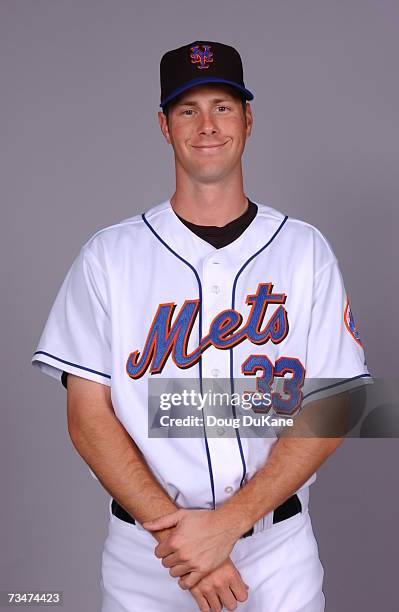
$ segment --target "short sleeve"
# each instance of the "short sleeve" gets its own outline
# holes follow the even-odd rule
[[[337,260],[333,258],[314,276],[314,287],[312,308],[307,347],[306,370],[306,377],[303,392],[303,404],[330,395],[355,388],[372,381],[366,362],[364,349],[360,336],[351,308]]]
[[[55,299],[36,350],[32,358],[32,364],[37,366],[45,373],[60,380],[63,372],[71,373],[84,378],[111,386],[111,344],[110,321],[107,296],[107,285],[106,276],[99,262],[85,245],[81,249],[67,274]]]

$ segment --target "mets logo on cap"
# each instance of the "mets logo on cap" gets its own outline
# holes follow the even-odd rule
[[[211,45],[200,45],[196,45],[190,48],[191,53],[190,56],[192,64],[197,64],[197,69],[208,69],[210,63],[213,63],[213,54],[211,51]]]
[[[349,302],[348,295],[346,299],[346,304],[344,312],[344,319],[345,325],[347,329],[356,342],[362,346],[363,346],[360,337]]]

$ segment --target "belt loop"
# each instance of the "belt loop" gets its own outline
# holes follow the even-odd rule
[[[273,524],[273,518],[274,510],[263,517],[263,529],[269,529]]]
[[[308,510],[309,500],[309,486],[304,487],[304,488],[297,492],[297,494],[301,503],[302,509],[301,513],[303,514]]]
[[[113,498],[111,495],[108,506],[109,512],[109,521],[114,521],[114,515],[112,511],[112,506]]]
[[[254,524],[253,529],[253,533],[255,534],[268,529],[272,527],[274,523],[273,524],[274,510],[260,519]],[[297,495],[301,504],[301,514],[303,514],[307,511],[308,507],[309,497],[309,487],[307,486],[301,490],[296,492]]]

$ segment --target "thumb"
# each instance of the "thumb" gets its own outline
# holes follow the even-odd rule
[[[159,518],[152,521],[148,521],[144,522],[142,526],[149,531],[155,531],[170,528],[175,526],[178,524],[180,517],[179,511],[177,511]]]

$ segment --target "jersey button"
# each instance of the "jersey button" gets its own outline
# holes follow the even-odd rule
[[[220,372],[220,370],[216,368],[215,368],[211,370],[211,373],[212,377],[216,377],[215,378],[219,376]]]
[[[218,294],[220,291],[220,286],[218,285],[213,285],[211,289],[212,292],[216,294]]]
[[[221,427],[219,427],[218,426],[217,431],[218,436],[223,436],[225,432],[225,429]]]
[[[232,486],[226,486],[224,490],[226,494],[230,494],[233,493],[234,489]]]

